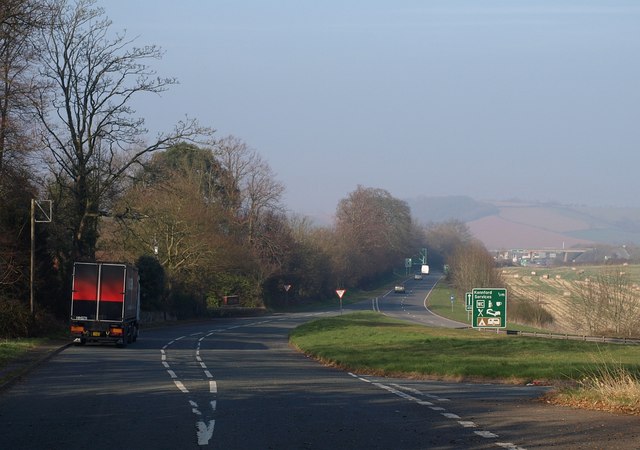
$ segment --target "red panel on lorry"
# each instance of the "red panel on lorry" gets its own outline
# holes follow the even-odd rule
[[[98,266],[94,264],[75,264],[74,269],[73,287],[72,300],[78,300],[97,301],[98,272]]]
[[[125,286],[125,266],[121,265],[113,265],[103,264],[101,270],[100,299],[103,302],[124,302]]]
[[[98,304],[97,300],[98,284],[98,266],[94,264],[80,263],[74,263],[73,287],[71,307],[71,317],[78,317],[90,320],[95,320],[97,316],[97,308]]]

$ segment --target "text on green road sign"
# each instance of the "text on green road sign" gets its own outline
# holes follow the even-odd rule
[[[475,328],[502,328],[506,327],[507,319],[507,293],[505,288],[498,289],[482,288],[482,289],[472,289],[472,307],[473,315],[472,326]]]

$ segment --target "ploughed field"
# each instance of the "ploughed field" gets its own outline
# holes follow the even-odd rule
[[[640,265],[603,265],[599,266],[537,267],[515,267],[502,269],[502,275],[508,290],[508,295],[512,298],[516,296],[528,301],[537,302],[553,315],[554,323],[545,327],[553,331],[564,333],[583,334],[588,332],[577,318],[581,315],[581,307],[579,303],[580,293],[592,286],[604,275],[615,276],[620,275],[628,284],[624,286],[629,298],[640,305]]]

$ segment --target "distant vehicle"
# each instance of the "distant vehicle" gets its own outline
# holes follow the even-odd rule
[[[427,275],[425,274],[429,274],[429,266],[425,264],[424,263],[421,267],[421,273]]]
[[[405,293],[405,289],[404,285],[396,285],[394,288],[394,292],[397,293]]]
[[[421,280],[423,279],[423,275],[421,274],[414,274],[414,280]]]

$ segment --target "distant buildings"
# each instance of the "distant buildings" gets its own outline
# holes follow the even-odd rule
[[[545,266],[569,264],[600,264],[610,262],[627,262],[632,258],[624,245],[623,247],[601,248],[524,248],[504,250],[499,250],[492,252],[496,261],[499,265],[540,266]]]

